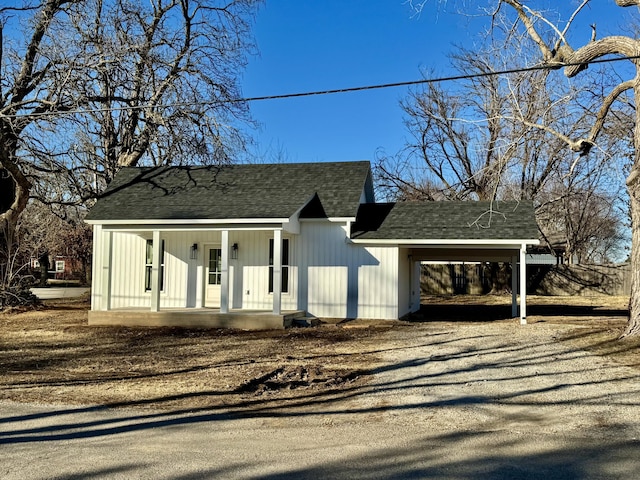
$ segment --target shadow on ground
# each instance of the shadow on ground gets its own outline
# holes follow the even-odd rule
[[[512,320],[512,309],[510,305],[462,304],[452,304],[425,304],[421,305],[420,311],[412,315],[408,320],[414,322],[488,322]],[[568,319],[572,317],[606,318],[615,317],[627,317],[628,313],[626,309],[609,308],[597,306],[579,306],[558,303],[545,305],[527,305],[527,317],[537,317],[541,320],[554,317],[562,317]]]

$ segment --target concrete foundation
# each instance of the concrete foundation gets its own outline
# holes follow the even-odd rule
[[[124,310],[88,311],[88,325],[115,326],[179,327],[190,328],[233,328],[247,330],[283,329],[291,326],[293,319],[306,316],[303,310],[295,311],[288,311],[279,315],[263,311],[250,311],[242,310],[225,313],[210,309],[174,310],[169,309],[158,312],[152,312],[148,310]]]

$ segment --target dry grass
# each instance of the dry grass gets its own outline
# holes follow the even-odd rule
[[[416,330],[432,323],[481,322],[513,323],[509,297],[465,297],[427,298],[422,313],[405,322],[355,322],[314,328],[279,331],[248,332],[225,330],[190,330],[170,328],[87,327],[87,299],[48,301],[42,309],[0,313],[0,399],[37,403],[94,404],[120,406],[148,406],[156,408],[195,408],[227,405],[239,408],[260,405],[267,407],[290,404],[303,405],[305,401],[347,395],[366,382],[371,371],[381,365],[378,353],[385,347],[385,332],[392,328],[415,336]],[[640,367],[639,340],[617,341],[625,322],[626,297],[534,297],[529,299],[529,323],[564,324],[560,340],[635,367]]]
[[[363,381],[363,371],[375,364],[375,354],[359,353],[373,343],[376,331],[369,329],[347,329],[332,327],[278,331],[247,332],[218,329],[196,330],[163,328],[87,327],[87,301],[48,301],[42,309],[0,314],[0,399],[30,402],[81,404],[112,404],[116,406],[193,407],[245,402],[247,398],[260,397],[264,400],[293,399],[313,393],[330,393]]]

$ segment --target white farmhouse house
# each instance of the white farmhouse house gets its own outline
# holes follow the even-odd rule
[[[335,319],[359,318],[378,319],[398,319],[420,308],[419,262],[427,260],[505,261],[523,265],[527,246],[537,244],[538,233],[531,202],[429,202],[375,203],[370,162],[353,162],[137,168],[123,168],[91,210],[86,220],[94,228],[93,285],[89,324],[236,326],[242,328],[281,328],[291,317],[303,315]],[[521,321],[526,319],[525,268],[521,268],[520,276],[514,275],[513,316],[517,316],[517,293],[519,281]]]

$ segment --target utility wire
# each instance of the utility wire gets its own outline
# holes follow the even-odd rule
[[[364,91],[408,86],[464,80],[517,73],[523,73],[544,70],[555,70],[573,66],[618,62],[628,60],[640,60],[640,55],[597,59],[587,62],[563,63],[550,63],[533,66],[479,73],[458,75],[409,81],[362,86],[274,95],[249,97],[233,99],[190,102],[183,102],[168,104],[129,106],[89,109],[82,109],[50,112],[17,114],[7,115],[0,113],[0,117],[11,118],[46,116],[57,116],[87,113],[98,113],[112,111],[124,111],[151,108],[159,109],[203,105],[221,105],[305,97],[326,95]]]
[[[603,63],[640,59],[640,55],[630,56],[602,59],[598,59],[588,62],[542,64],[535,66],[480,73],[460,75],[427,79],[383,84],[317,91],[294,93],[278,95],[264,96],[230,100],[225,103],[248,102],[312,96],[332,94],[353,92],[415,85],[446,82],[517,73],[522,73],[543,70],[561,69],[567,67]]]

